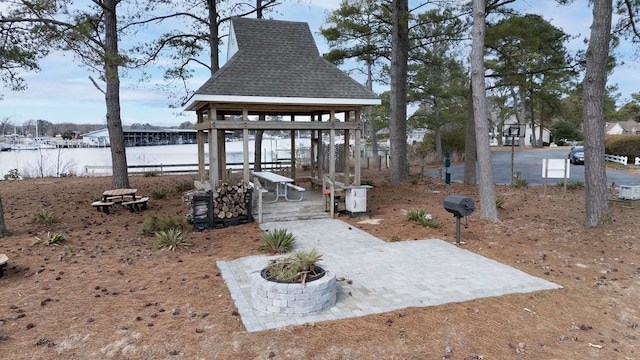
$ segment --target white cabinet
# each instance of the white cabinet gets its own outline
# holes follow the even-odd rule
[[[619,194],[619,198],[633,200],[640,199],[640,186],[629,186],[621,185],[620,187]]]
[[[368,185],[362,185],[358,186],[345,186],[345,208],[347,212],[352,213],[362,213],[367,211],[367,190],[373,187]]]

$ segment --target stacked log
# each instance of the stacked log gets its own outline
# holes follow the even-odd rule
[[[227,218],[228,219],[240,216],[247,216],[250,208],[250,187],[244,184],[238,184],[222,183],[214,190],[213,195],[214,211],[213,213],[216,218],[221,219]]]

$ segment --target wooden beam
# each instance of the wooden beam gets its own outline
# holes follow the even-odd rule
[[[359,122],[324,121],[324,122],[317,121],[313,122],[309,121],[249,121],[227,120],[217,120],[213,121],[205,121],[196,125],[196,130],[206,130],[210,129],[227,130],[241,130],[245,129],[252,130],[332,130],[353,130],[362,129],[363,125]]]

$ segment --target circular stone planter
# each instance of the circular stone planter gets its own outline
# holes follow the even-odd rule
[[[290,314],[294,315],[314,313],[329,308],[335,304],[337,285],[335,275],[327,272],[321,277],[305,283],[305,287],[300,283],[283,283],[271,281],[264,278],[259,271],[251,274],[251,299],[253,307],[260,311],[278,314]]]

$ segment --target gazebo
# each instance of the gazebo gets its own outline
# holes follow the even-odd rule
[[[329,149],[335,149],[336,132],[344,132],[344,149],[350,149],[349,138],[354,133],[353,159],[345,164],[347,183],[360,185],[360,140],[363,127],[361,117],[363,107],[381,104],[379,97],[320,56],[307,23],[260,19],[232,18],[228,42],[227,62],[205,83],[194,94],[187,102],[185,110],[197,112],[198,175],[201,182],[206,182],[205,155],[205,132],[208,132],[208,181],[213,189],[226,175],[226,159],[225,132],[242,130],[243,137],[243,180],[250,182],[249,131],[291,131],[291,177],[295,179],[295,131],[306,130],[311,131],[311,166],[312,176],[321,177],[328,175],[333,182],[336,178],[336,156],[328,156],[328,171],[323,173],[322,138],[328,134]],[[289,117],[289,121],[263,121],[268,116]],[[349,166],[352,162],[354,166],[353,181],[350,180]]]

